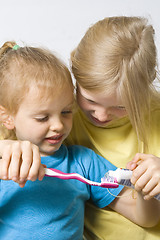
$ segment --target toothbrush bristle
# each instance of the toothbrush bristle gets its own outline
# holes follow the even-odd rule
[[[115,179],[107,174],[104,174],[106,175],[102,178],[101,179],[101,187],[110,188],[116,188],[120,185],[116,182],[115,183]]]
[[[120,184],[108,182],[101,182],[101,187],[106,188],[117,188],[119,185]]]
[[[106,175],[102,178],[101,177],[101,182],[106,182],[115,183],[115,178],[111,176],[108,175],[108,174],[104,174]]]

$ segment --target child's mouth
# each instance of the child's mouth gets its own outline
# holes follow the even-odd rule
[[[53,144],[51,145],[57,144],[62,141],[63,135],[58,135],[54,136],[46,138],[45,139],[48,143]]]

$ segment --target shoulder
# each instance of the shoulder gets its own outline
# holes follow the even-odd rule
[[[85,157],[83,156],[89,157],[93,157],[91,156],[96,155],[94,151],[86,147],[79,145],[72,145],[67,147],[69,153],[75,156],[76,156]]]
[[[72,159],[85,168],[95,171],[99,169],[104,169],[104,171],[108,170],[109,169],[116,169],[116,167],[110,162],[108,160],[97,154],[92,150],[86,147],[78,145],[73,145],[68,147],[68,151],[70,159]]]
[[[79,145],[72,145],[67,147],[68,153],[68,158],[71,164],[71,161],[73,165],[73,162],[76,166],[80,166],[82,168],[86,170],[84,171],[88,171],[88,170],[93,164],[94,166],[94,162],[99,162],[99,157],[102,158],[98,155],[92,150],[86,147]]]

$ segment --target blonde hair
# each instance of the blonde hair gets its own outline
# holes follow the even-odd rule
[[[132,125],[135,129],[140,146],[142,140],[146,152],[148,148],[148,128],[150,124],[150,120],[151,106],[160,103],[160,97],[156,89],[153,84],[154,79],[156,78],[157,56],[154,38],[154,30],[152,26],[148,24],[147,19],[138,17],[127,17],[122,16],[118,17],[114,17],[106,18],[98,22],[89,28],[76,49],[71,54],[72,72],[77,82],[85,89],[91,91],[101,91],[110,94],[116,91],[122,99]]]
[[[41,91],[40,95],[39,97],[43,99],[43,95],[48,98],[53,96],[55,92],[69,84],[73,91],[73,86],[71,77],[70,73],[68,69],[62,61],[56,57],[53,53],[46,49],[30,47],[20,47],[16,50],[14,50],[15,42],[6,42],[0,49],[0,105],[7,109],[8,113],[14,115],[16,114],[18,110],[21,103],[28,92],[30,88],[31,84],[35,84]],[[14,138],[13,135],[14,135],[12,131],[8,131],[3,127],[1,127],[0,131],[1,137],[3,134],[3,138]],[[47,93],[47,95],[44,94]]]

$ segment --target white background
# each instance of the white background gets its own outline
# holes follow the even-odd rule
[[[88,27],[97,21],[105,17],[119,15],[134,16],[143,16],[148,18],[153,25],[156,31],[156,42],[158,53],[160,50],[160,0],[0,0],[0,45],[9,40],[16,40],[20,45],[23,43],[29,45],[46,47],[60,54],[60,56],[68,65],[69,61],[70,53],[76,46],[84,34]],[[159,58],[159,52],[157,57]]]

